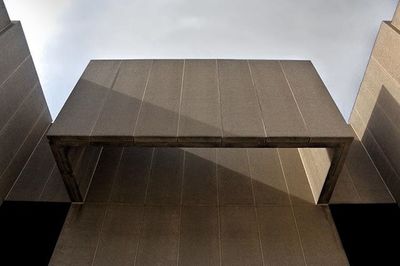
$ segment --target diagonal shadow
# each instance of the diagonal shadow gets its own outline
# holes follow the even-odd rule
[[[366,127],[360,140],[367,150],[379,172],[390,190],[396,201],[400,201],[400,164],[398,163],[400,160],[400,115],[400,104],[386,87],[382,86],[380,89],[375,103],[370,111],[370,115],[366,123]]]
[[[127,92],[116,91],[115,88],[110,89],[106,86],[101,85],[89,80],[80,80],[80,87],[85,87],[88,94],[86,97],[90,97],[90,94],[101,95],[107,95],[103,106],[100,99],[93,98],[100,101],[91,107],[98,109],[98,113],[97,120],[89,122],[93,124],[91,131],[94,135],[90,136],[93,144],[100,145],[96,141],[100,139],[102,144],[103,140],[118,138],[125,139],[129,139],[137,129],[134,127],[152,128],[152,132],[159,132],[160,134],[148,134],[152,139],[163,138],[162,133],[167,131],[174,132],[188,128],[192,129],[196,129],[196,132],[207,132],[190,137],[179,139],[177,145],[200,146],[218,146],[217,142],[221,133],[221,117],[214,114],[210,114],[200,117],[199,114],[207,113],[210,108],[209,106],[204,106],[204,112],[192,112],[188,109],[189,115],[179,113],[180,109],[180,103],[179,99],[168,99],[169,95],[165,100],[156,99],[151,102],[143,102]],[[250,184],[250,177],[222,165],[218,165],[218,169],[220,169],[233,179],[239,184]],[[260,188],[260,191],[267,191],[271,194],[287,193],[287,191],[280,191],[264,182],[269,182],[266,180],[253,180],[253,185]],[[80,171],[85,174],[79,177],[80,183],[85,185],[81,191],[85,191],[86,187],[90,185],[91,174],[86,171]],[[93,152],[86,160],[93,162],[97,160],[92,157],[98,158],[101,152],[98,148],[97,153]],[[82,112],[79,110],[69,110],[64,114],[60,113],[64,120],[69,118],[64,116],[71,112]],[[71,149],[71,160],[78,152],[75,150],[82,148],[75,147]],[[76,160],[81,166],[86,164],[80,160]],[[181,140],[184,142],[187,140],[191,143],[179,144]],[[305,199],[298,198],[299,203]],[[282,198],[285,196],[281,195],[276,198]],[[89,117],[96,117],[93,113]],[[306,182],[303,186],[310,186]],[[82,136],[69,136],[72,138]],[[79,114],[70,116],[73,117],[78,116]],[[70,108],[68,101],[66,105]],[[179,119],[179,129],[177,129],[178,124]]]
[[[313,199],[304,170],[292,169],[285,173],[280,164],[277,149],[270,149],[269,156],[262,155],[262,149],[245,149],[223,148],[219,149],[211,148],[187,148],[105,147],[101,156],[88,193],[87,202],[103,202],[126,203],[137,205],[180,205],[182,200],[182,204],[187,205],[265,205],[288,206],[292,204],[314,204]],[[292,178],[284,177],[289,173],[297,179],[295,184]],[[292,154],[296,154],[300,162],[300,157],[294,149]]]

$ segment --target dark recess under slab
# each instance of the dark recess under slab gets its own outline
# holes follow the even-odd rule
[[[335,204],[329,206],[347,256],[351,265],[399,265],[400,261],[400,256],[397,243],[400,238],[400,209],[397,204]]]
[[[0,207],[0,234],[1,238],[0,245],[0,256],[2,265],[47,265],[50,259],[70,206],[69,203],[21,202],[5,201]]]

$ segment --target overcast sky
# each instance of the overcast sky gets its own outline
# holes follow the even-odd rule
[[[21,20],[53,118],[57,115],[90,59],[99,58],[247,58],[270,59],[308,59],[312,60],[343,115],[347,119],[352,108],[381,20],[391,20],[398,0],[199,0],[26,0],[4,0],[12,20]]]

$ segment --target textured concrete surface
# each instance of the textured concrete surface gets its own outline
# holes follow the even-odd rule
[[[91,61],[48,133],[49,137],[63,137],[74,139],[96,141],[111,138],[137,142],[155,142],[159,140],[172,143],[194,141],[214,142],[247,141],[256,145],[271,141],[300,142],[318,141],[322,138],[336,139],[352,137],[351,132],[311,62],[307,61],[192,60],[99,60]]]
[[[34,66],[33,62],[31,57],[29,56],[19,66],[15,71],[0,87],[0,129],[2,129],[15,112],[16,112],[27,96],[34,88],[38,83],[38,78]]]
[[[334,146],[330,168],[316,177],[309,175],[315,196],[316,203],[328,202],[353,134],[344,120],[321,79],[310,61],[218,60],[111,60],[91,61],[48,133],[48,137],[56,152],[56,159],[63,177],[69,175],[69,162],[63,158],[65,152],[59,144],[71,145],[106,144],[131,146],[204,147],[323,147]],[[86,194],[80,196],[72,174],[68,190],[75,201],[82,201]],[[124,84],[127,80],[132,81],[131,85]]]
[[[392,23],[393,26],[400,30],[400,4],[398,4],[397,8],[391,23]]]
[[[7,10],[6,9],[3,0],[1,0],[0,3],[0,31],[4,29],[10,22],[10,21]]]
[[[21,175],[22,171],[35,148],[49,126],[51,121],[51,117],[38,78],[27,44],[21,24],[18,22],[10,22],[3,1],[0,1],[0,111],[0,202],[8,194],[14,183]],[[40,173],[40,169],[35,168],[35,165],[27,175]],[[41,186],[32,186],[37,188]]]
[[[134,147],[126,148],[109,146],[104,147],[92,180],[86,203],[82,205],[74,205],[71,209],[51,261],[51,265],[80,264],[106,265],[111,263],[128,264],[136,261],[137,265],[174,264],[192,265],[195,261],[199,265],[228,265],[259,264],[340,265],[348,264],[328,208],[314,205],[314,199],[298,149],[272,149],[156,148]],[[6,199],[13,200],[69,202],[69,198],[53,158],[49,156],[49,147],[44,136]],[[339,178],[331,203],[379,203],[392,201],[391,197],[366,153],[359,143],[352,148],[347,165]]]
[[[376,40],[375,46],[372,52],[372,55],[389,74],[398,82],[400,82],[400,45],[399,47],[400,39],[400,30],[392,26],[391,22],[382,22],[379,33]]]
[[[255,264],[342,265],[348,264],[328,208],[314,205],[313,198],[297,149],[227,149],[195,148],[181,149],[171,148],[105,147],[93,179],[87,202],[83,205],[73,205],[70,211],[52,258],[50,265],[80,264],[106,265],[110,263],[145,265],[176,265],[178,261],[182,265],[251,265]]]
[[[255,61],[249,61],[249,65],[255,88],[260,102],[263,119],[264,121],[268,121],[265,129],[268,137],[278,137],[285,136],[300,139],[307,141],[308,131],[298,106],[296,100],[293,96],[292,90],[288,82],[285,74],[282,70],[282,64],[278,61],[273,60],[269,61],[265,60],[259,60]]]
[[[29,51],[23,31],[22,27],[20,22],[12,22],[6,29],[0,32],[0,54],[2,69],[0,73],[0,84],[3,84],[10,76],[15,70],[24,60],[29,55]]]
[[[392,22],[383,22],[380,29],[360,90],[350,118],[350,123],[358,136],[361,145],[368,153],[386,184],[391,191],[396,201],[400,201],[400,168],[399,164],[400,154],[400,129],[399,125],[400,99],[400,31],[396,27],[399,17],[399,9],[398,7]]]
[[[215,60],[187,60],[185,63],[184,84],[183,82],[181,105],[178,136],[182,136],[181,141],[195,141],[197,136],[208,136],[209,139],[215,139],[217,142],[222,130],[221,125],[221,116],[214,115],[220,113],[220,101],[218,83],[217,64]]]

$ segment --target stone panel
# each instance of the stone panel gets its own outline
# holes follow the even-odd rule
[[[393,27],[390,22],[382,22],[379,33],[372,54],[373,57],[377,59],[377,60],[394,79],[399,82],[400,80],[400,32],[397,28]]]
[[[17,110],[24,99],[34,87],[38,82],[38,78],[34,66],[33,62],[31,57],[29,56],[15,71],[10,77],[0,88],[0,130]]]
[[[29,49],[27,45],[25,37],[20,22],[13,22],[11,26],[5,30],[0,33],[0,64],[1,68],[0,75],[0,86],[8,78],[23,61],[29,54]]]
[[[6,9],[3,1],[1,0],[0,3],[0,31],[10,23],[10,20]]]

